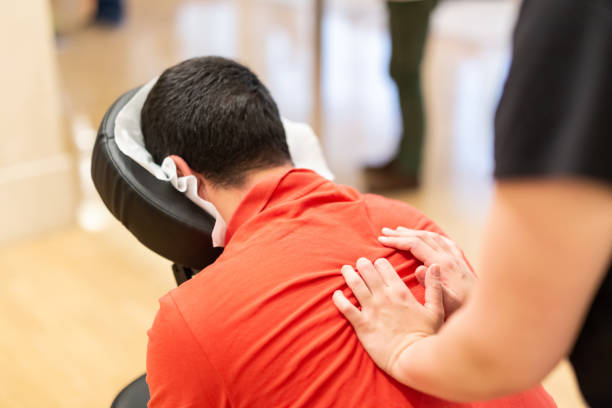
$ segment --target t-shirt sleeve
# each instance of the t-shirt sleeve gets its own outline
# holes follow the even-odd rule
[[[612,183],[612,76],[609,71],[612,66],[612,3],[608,0],[524,0],[514,35],[513,60],[496,116],[495,127],[495,175],[497,179],[524,177],[584,177]]]
[[[151,396],[148,408],[169,408],[224,407],[228,406],[223,382],[192,333],[170,293],[160,299],[160,307],[152,327],[148,333],[149,340],[147,354],[147,380]]]

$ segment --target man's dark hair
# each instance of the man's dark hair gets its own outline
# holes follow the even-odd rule
[[[181,156],[192,169],[202,174],[214,184],[225,187],[241,185],[247,171],[273,167],[291,162],[284,130],[276,104],[267,89],[249,69],[233,61],[219,57],[200,57],[187,60],[165,70],[150,91],[141,112],[141,124],[145,145],[158,164],[169,155]]]

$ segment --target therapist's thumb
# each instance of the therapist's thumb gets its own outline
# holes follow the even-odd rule
[[[425,276],[425,307],[441,321],[443,321],[444,317],[443,296],[440,278],[440,266],[433,264],[428,267]]]

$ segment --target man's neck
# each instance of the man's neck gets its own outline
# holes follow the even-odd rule
[[[253,187],[264,179],[275,175],[279,176],[294,167],[290,165],[282,165],[284,166],[275,167],[262,170],[258,170],[250,173],[246,178],[243,184],[237,187],[223,188],[224,187],[210,188],[207,192],[207,200],[213,203],[226,223],[229,224],[235,212],[245,197]]]

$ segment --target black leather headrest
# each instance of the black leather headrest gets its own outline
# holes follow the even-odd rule
[[[103,201],[110,211],[140,242],[153,251],[179,265],[199,270],[213,262],[220,254],[222,249],[213,247],[211,235],[215,219],[208,214],[178,191],[168,182],[160,181],[134,161],[119,150],[114,138],[115,119],[118,113],[140,88],[136,88],[123,94],[111,107],[105,115],[100,126],[93,151],[91,173],[94,184]]]

